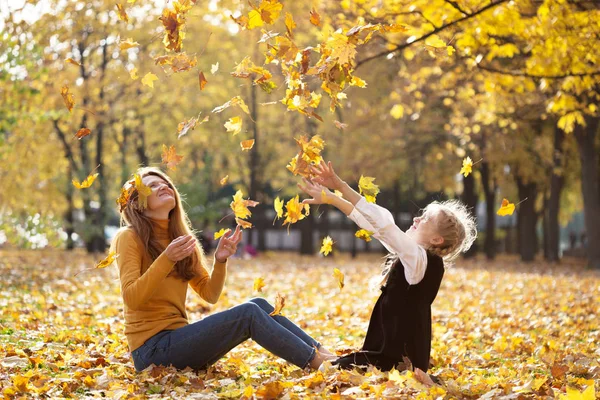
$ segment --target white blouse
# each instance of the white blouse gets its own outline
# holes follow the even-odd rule
[[[408,283],[412,285],[418,284],[423,278],[427,267],[427,257],[426,250],[419,245],[396,225],[393,216],[387,209],[372,203],[368,203],[364,197],[361,197],[348,217],[361,228],[375,233],[373,235],[389,252],[397,255],[404,266],[405,276]]]

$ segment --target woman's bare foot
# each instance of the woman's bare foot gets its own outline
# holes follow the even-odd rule
[[[331,356],[335,356],[338,357],[333,353],[332,353],[328,350],[322,346],[317,350],[320,352],[325,355]]]

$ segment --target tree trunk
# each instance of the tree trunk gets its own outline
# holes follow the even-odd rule
[[[586,251],[589,266],[596,269],[600,269],[600,185],[598,153],[596,142],[600,117],[586,117],[586,126],[576,125],[574,133],[578,146],[581,165],[581,178],[587,241]]]
[[[478,197],[475,188],[475,180],[473,174],[470,174],[466,177],[463,176],[463,192],[461,196],[461,200],[472,212],[476,219],[476,210],[478,201]],[[470,258],[475,257],[478,251],[477,243],[475,242],[471,247],[465,254],[465,258]]]
[[[67,235],[66,248],[68,250],[73,250],[75,247],[75,243],[73,239],[74,229],[73,219],[74,205],[73,196],[74,192],[74,188],[72,184],[73,172],[70,164],[67,169],[68,173],[68,178],[66,190],[66,195],[68,207],[65,213],[65,226],[64,228]]]
[[[300,254],[305,255],[314,255],[315,250],[313,242],[314,220],[314,216],[312,212],[308,216],[301,221],[299,221],[301,234]]]
[[[535,210],[535,201],[537,194],[537,186],[535,182],[524,183],[521,178],[517,177],[517,183],[519,198],[522,203],[520,204],[517,217],[518,225],[518,234],[519,252],[522,261],[528,262],[533,261],[538,247],[536,229],[538,215]]]
[[[260,153],[259,153],[261,144],[259,140],[258,117],[257,90],[257,85],[252,85],[250,89],[251,93],[251,117],[253,121],[253,133],[254,145],[250,152],[249,166],[250,172],[249,195],[251,200],[257,200],[260,184],[258,176],[258,172],[260,168]],[[265,224],[262,222],[263,218],[262,208],[255,209],[255,217],[258,222],[255,229],[249,230],[249,243],[257,243],[257,249],[260,251],[266,251],[265,234]],[[254,235],[257,235],[257,240],[254,239]]]
[[[486,226],[484,246],[484,251],[488,260],[494,260],[496,253],[495,237],[496,223],[496,214],[495,210],[496,192],[496,186],[491,175],[489,162],[483,161],[480,168],[481,178],[486,205]]]
[[[548,261],[553,262],[559,261],[560,227],[559,222],[560,199],[562,190],[564,186],[564,176],[562,169],[564,165],[563,161],[564,159],[563,152],[564,132],[556,126],[554,129],[554,143],[553,166],[550,179],[550,193],[545,211],[545,221],[547,222],[546,237],[545,256]]]

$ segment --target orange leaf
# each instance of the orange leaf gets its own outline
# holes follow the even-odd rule
[[[200,70],[199,77],[199,82],[200,90],[204,90],[205,87],[207,83],[207,81],[203,72],[201,71]]]
[[[321,22],[321,18],[317,11],[316,11],[314,7],[313,7],[310,12],[310,23],[316,26],[320,26]]]
[[[252,149],[254,145],[255,141],[254,139],[249,139],[251,140],[246,140],[241,142],[240,144],[243,151]]]
[[[284,295],[282,295],[278,292],[276,296],[275,306],[273,311],[268,315],[272,316],[281,315],[281,312],[285,305],[285,301],[286,299]]]
[[[226,184],[227,184],[227,183],[229,176],[230,175],[227,175],[220,180],[220,185],[222,185],[222,186]]]
[[[88,128],[80,128],[75,135],[78,138],[76,139],[81,139],[86,136],[90,134],[91,134],[91,130]]]
[[[95,173],[96,174],[90,174],[85,180],[80,183],[75,179],[72,180],[72,183],[76,188],[81,189],[89,188],[92,185],[99,174]]]
[[[241,227],[244,229],[248,229],[253,227],[252,223],[249,222],[238,218],[235,218],[236,223]]]
[[[107,257],[101,261],[96,264],[95,268],[98,269],[105,268],[111,265],[111,264],[120,256],[113,251],[110,251]]]
[[[348,127],[348,124],[342,123],[336,120],[334,120],[334,124],[337,128],[342,130]]]
[[[73,94],[69,92],[69,88],[66,85],[62,87],[61,92],[64,102],[69,111],[71,113],[75,103],[74,104]]]
[[[116,4],[116,6],[118,10],[119,19],[120,19],[125,22],[129,22],[129,19],[127,14],[122,4]]]
[[[173,144],[169,147],[163,144],[162,163],[167,165],[168,168],[172,170],[176,170],[176,166],[180,163],[183,158],[183,156],[176,154],[175,146]]]
[[[81,66],[81,64],[80,63],[76,61],[71,58],[67,58],[66,60],[65,58],[65,63],[69,63],[77,66]]]

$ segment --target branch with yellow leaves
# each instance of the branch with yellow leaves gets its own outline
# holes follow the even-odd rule
[[[428,33],[423,35],[409,43],[407,43],[400,45],[395,49],[382,52],[375,54],[357,62],[356,69],[362,65],[372,60],[398,52],[419,42],[423,41],[432,36],[451,27],[474,17],[496,6],[509,1],[510,0],[496,0],[498,1],[493,1],[478,10],[464,16],[456,20],[452,21],[437,28]]]

